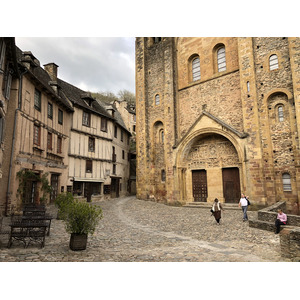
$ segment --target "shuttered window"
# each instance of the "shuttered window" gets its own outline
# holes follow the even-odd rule
[[[48,150],[52,150],[52,133],[48,132],[47,139],[47,148]]]
[[[34,141],[33,139],[35,145],[40,145],[40,130],[41,130],[39,126],[35,125],[34,126],[34,133],[33,137]]]
[[[226,71],[226,62],[225,47],[222,47],[218,49],[217,54],[217,58],[218,72]]]
[[[192,64],[192,75],[193,81],[196,81],[201,79],[200,66],[200,59],[201,58],[197,57],[193,59]]]
[[[291,182],[291,178],[289,174],[288,173],[284,173],[282,176],[283,184],[283,191],[292,191]]]
[[[279,65],[278,67],[278,59],[277,55],[274,54],[270,56],[269,61],[269,66],[270,70],[278,69]]]

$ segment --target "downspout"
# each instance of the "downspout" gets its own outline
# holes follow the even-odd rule
[[[21,109],[22,99],[22,80],[23,76],[27,71],[27,69],[25,69],[25,71],[21,73],[19,78],[20,82],[18,96],[18,106],[16,110],[15,111],[15,117],[14,122],[13,137],[12,144],[10,161],[9,168],[8,182],[7,187],[6,198],[5,215],[8,216],[8,206],[10,190],[11,179],[12,167],[13,162],[13,158],[15,143],[16,127],[18,111]]]

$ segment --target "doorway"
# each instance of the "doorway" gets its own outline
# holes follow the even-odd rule
[[[241,193],[240,188],[240,182],[239,169],[235,167],[236,168],[224,168],[222,169],[223,187],[223,194],[225,201],[225,203],[238,203],[240,198]]]
[[[58,185],[59,175],[57,174],[52,174],[51,177],[51,185],[52,189],[50,197],[50,203],[54,203],[55,200],[57,196],[58,192]]]
[[[207,202],[207,177],[206,170],[195,170],[193,171],[192,172],[192,177],[193,193],[194,201],[197,202]]]

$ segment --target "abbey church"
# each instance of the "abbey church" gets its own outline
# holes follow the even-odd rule
[[[270,205],[278,201],[286,201],[288,209],[298,208],[300,192],[300,173],[299,140],[298,133],[300,129],[300,38],[271,37],[263,38],[207,37],[203,38],[167,37],[148,38],[142,37],[136,39],[136,69],[137,197],[141,199],[153,199],[167,203],[211,202],[216,198],[225,203],[238,203],[241,193],[248,194],[253,203],[264,205]]]

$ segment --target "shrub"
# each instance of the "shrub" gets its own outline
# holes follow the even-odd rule
[[[63,216],[62,218],[65,223],[67,233],[84,234],[93,234],[98,223],[102,217],[102,210],[100,207],[91,205],[87,203],[80,202],[76,200],[71,202],[67,205],[63,207]]]
[[[64,214],[67,213],[67,209],[70,204],[74,202],[74,198],[72,194],[68,192],[64,193],[59,194],[55,200],[55,204],[58,208],[58,219],[62,219],[64,218]]]

